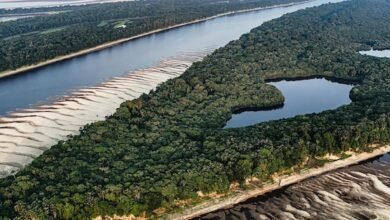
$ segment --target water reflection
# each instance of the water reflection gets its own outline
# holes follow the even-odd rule
[[[349,104],[351,101],[349,97],[349,93],[353,86],[334,82],[322,78],[320,79],[315,79],[292,81],[282,81],[270,83],[281,91],[285,98],[284,106],[278,109],[257,111],[247,111],[233,115],[233,117],[227,123],[226,128],[242,127],[262,122],[292,117],[310,113],[317,113],[326,110],[334,109],[342,105]]]
[[[152,35],[125,43],[93,53],[68,60],[30,71],[17,76],[4,79],[0,79],[0,100],[2,104],[0,106],[0,115],[3,115],[10,111],[14,111],[19,108],[26,108],[38,102],[44,102],[56,96],[63,96],[73,90],[83,87],[93,86],[109,79],[115,76],[119,76],[137,69],[141,69],[152,66],[167,58],[175,56],[183,52],[198,52],[206,48],[216,48],[225,45],[231,40],[238,39],[240,35],[247,32],[251,29],[260,25],[264,22],[298,10],[323,4],[329,2],[329,0],[316,0],[302,4],[285,7],[280,7],[216,18],[208,21],[171,30]],[[340,0],[331,0],[331,2],[340,2]]]
[[[383,58],[390,58],[390,50],[374,50],[372,49],[368,51],[360,51],[359,53],[363,55],[367,55],[372,56]]]

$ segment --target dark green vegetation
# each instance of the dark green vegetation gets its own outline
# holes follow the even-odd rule
[[[373,47],[390,48],[390,2],[385,0],[355,0],[342,3],[322,6],[287,15],[267,23],[216,51],[201,62],[196,63],[180,77],[166,82],[148,95],[144,95],[136,100],[123,103],[112,116],[105,121],[92,124],[81,130],[81,134],[54,146],[14,177],[0,180],[0,216],[30,218],[83,218],[96,215],[133,213],[138,216],[143,210],[150,214],[158,207],[174,208],[176,199],[196,198],[198,189],[204,192],[227,192],[230,182],[241,181],[252,174],[265,181],[274,172],[282,171],[303,162],[305,158],[321,155],[330,152],[337,153],[348,149],[367,150],[369,144],[390,142],[390,60],[359,55],[356,51]],[[264,83],[266,79],[280,78],[309,77],[314,75],[319,75],[360,83],[351,92],[352,103],[334,110],[235,129],[221,129],[235,110],[247,107],[263,107],[279,105],[284,101],[278,89]]]
[[[132,36],[153,30],[191,21],[230,11],[295,2],[301,0],[235,0],[227,2],[216,0],[147,0],[145,1],[123,2],[119,3],[78,6],[57,7],[50,9],[56,12],[63,12],[56,14],[22,19],[10,22],[0,23],[0,72],[36,63],[96,46],[108,42]],[[46,13],[48,9],[18,9],[14,10],[0,10],[0,16],[12,14]]]

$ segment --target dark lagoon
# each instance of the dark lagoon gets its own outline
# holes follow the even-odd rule
[[[359,164],[335,170],[282,188],[251,199],[227,209],[222,209],[199,217],[194,219],[269,219],[384,219],[390,218],[390,208],[389,204],[390,198],[390,153],[385,155],[359,163]],[[269,111],[245,112],[236,115],[228,122],[227,126],[234,127],[244,126],[264,121],[293,116],[327,109],[331,109],[350,102],[348,95],[352,86],[333,82],[323,79],[310,79],[312,80],[284,81],[270,83],[282,91],[286,100],[283,108]],[[382,58],[386,57],[390,58],[390,50],[372,50],[368,51],[359,51],[360,54],[373,56]]]
[[[243,34],[269,20],[277,18],[285,14],[309,7],[316,6],[330,2],[329,0],[316,0],[297,5],[267,9],[221,17],[195,24],[155,34],[134,40],[106,49],[50,65],[7,78],[0,79],[0,115],[5,115],[10,112],[29,107],[38,103],[44,103],[61,96],[68,94],[73,90],[93,86],[116,76],[120,76],[131,71],[152,66],[156,64],[163,59],[187,52],[196,52],[208,48],[217,48],[226,45],[229,41],[237,39]],[[331,2],[340,2],[340,0],[331,0]]]
[[[236,114],[227,122],[226,128],[230,128],[247,126],[262,122],[292,117],[305,114],[316,113],[326,110],[334,109],[342,105],[349,104],[351,101],[349,97],[349,93],[353,86],[330,81],[323,78],[319,79],[314,79],[291,81],[282,81],[269,83],[281,91],[285,99],[283,107],[273,110],[247,111]]]

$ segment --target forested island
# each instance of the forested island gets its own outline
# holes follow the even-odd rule
[[[81,6],[69,6],[45,8],[19,9],[10,10],[0,9],[0,16],[37,14],[39,16],[0,23],[0,72],[17,69],[24,66],[36,64],[44,61],[73,53],[109,42],[138,35],[147,32],[217,15],[222,13],[289,3],[299,2],[302,0],[247,0],[243,1],[237,0],[230,1],[208,0],[190,0],[186,1],[176,0],[148,0],[103,4],[97,4]]]
[[[167,81],[149,94],[144,94],[140,98],[122,103],[115,113],[104,121],[91,124],[81,130],[81,134],[59,143],[51,148],[16,175],[0,180],[0,214],[3,218],[42,219],[58,218],[67,219],[73,218],[78,219],[109,215],[141,215],[145,212],[148,217],[157,217],[161,214],[189,204],[201,201],[198,191],[206,195],[212,192],[228,194],[230,184],[236,182],[243,186],[246,178],[253,176],[266,183],[274,173],[282,172],[298,165],[313,166],[322,163],[315,158],[329,153],[340,154],[348,150],[359,151],[370,151],[372,145],[390,144],[390,59],[364,56],[356,52],[362,50],[390,48],[390,2],[385,0],[354,0],[336,4],[329,4],[292,13],[266,23],[208,56],[203,61],[195,63],[180,77]],[[309,77],[323,77],[357,84],[350,93],[352,103],[333,110],[263,123],[243,128],[222,129],[232,113],[247,108],[267,108],[282,105],[284,98],[280,91],[265,82],[277,79],[311,78]]]

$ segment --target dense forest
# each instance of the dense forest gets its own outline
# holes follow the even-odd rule
[[[230,1],[208,0],[146,0],[144,1],[136,1],[105,4],[98,4],[82,6],[67,6],[50,8],[54,14],[42,15],[42,13],[47,13],[49,9],[28,9],[0,10],[0,15],[41,13],[41,16],[0,23],[0,71],[15,69],[19,67],[34,64],[63,55],[89,48],[108,42],[132,36],[153,30],[191,21],[231,11],[288,3],[297,2],[302,0],[236,0]]]
[[[144,212],[149,216],[156,216],[156,209],[163,206],[168,211],[187,201],[199,199],[197,191],[226,193],[232,182],[242,182],[251,175],[265,181],[275,172],[282,171],[316,156],[348,150],[369,151],[369,144],[390,144],[390,59],[359,55],[358,50],[372,48],[390,48],[390,2],[386,0],[354,0],[335,4],[329,4],[292,13],[266,23],[208,56],[203,61],[193,64],[184,74],[161,85],[154,91],[135,100],[122,103],[115,113],[104,121],[91,124],[82,129],[80,134],[57,144],[16,175],[0,180],[0,215],[6,218],[39,219],[59,218],[64,219],[83,219],[97,215],[130,214],[139,215]],[[350,93],[352,103],[333,110],[263,123],[243,128],[222,129],[234,111],[249,107],[267,107],[281,105],[284,100],[283,95],[274,87],[265,83],[269,79],[303,77],[320,76],[358,83]]]

